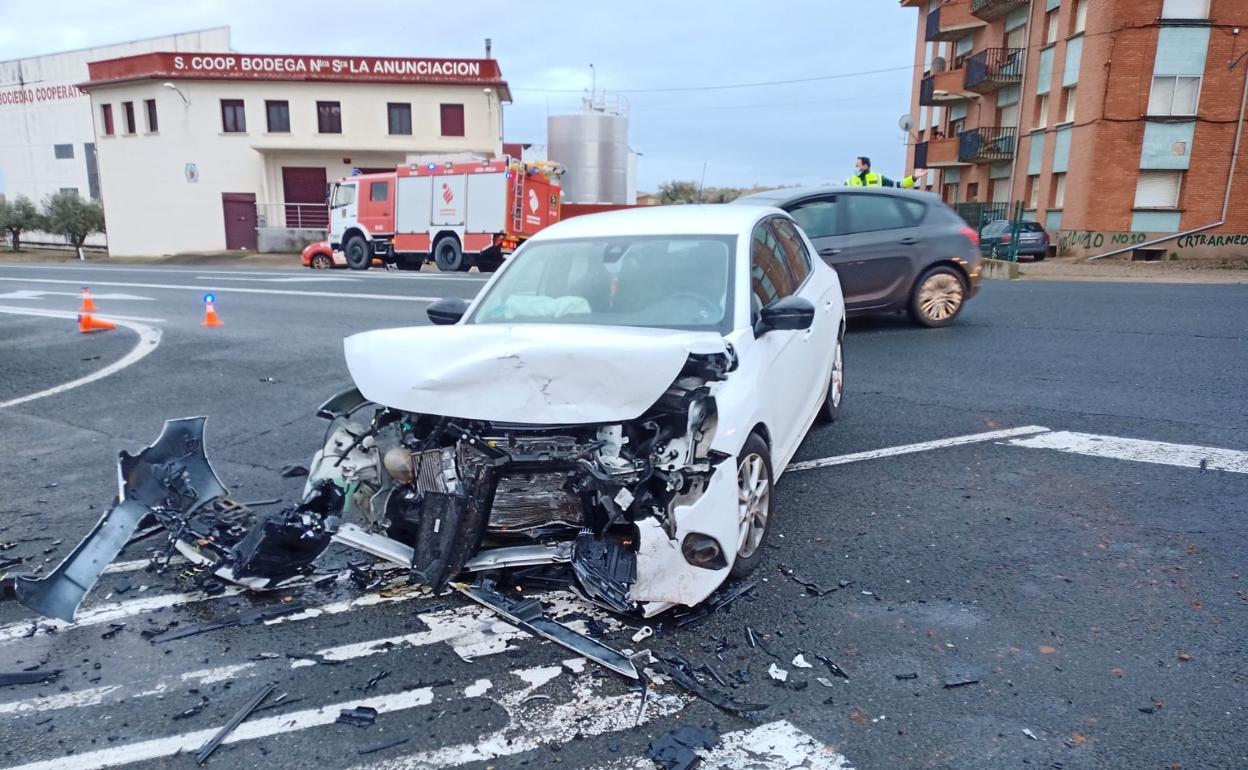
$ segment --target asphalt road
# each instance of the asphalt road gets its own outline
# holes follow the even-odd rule
[[[777,487],[775,528],[755,592],[725,610],[678,629],[668,620],[643,644],[629,640],[637,629],[565,601],[560,611],[618,647],[676,652],[728,675],[749,669],[734,698],[771,705],[754,721],[733,717],[667,683],[654,688],[638,725],[639,695],[626,683],[495,620],[457,598],[368,593],[345,581],[292,593],[313,611],[156,645],[141,637],[142,630],[211,620],[265,599],[180,594],[175,572],[145,573],[141,562],[157,539],[132,546],[89,597],[74,628],[36,622],[17,604],[0,604],[0,670],[62,670],[51,683],[0,687],[0,765],[44,767],[192,767],[192,752],[265,682],[288,697],[250,719],[208,763],[217,766],[642,768],[647,743],[676,726],[712,726],[723,737],[706,766],[776,768],[1242,768],[1248,766],[1246,719],[1248,424],[1248,286],[1023,282],[989,284],[951,329],[918,330],[897,317],[853,321],[847,343],[847,399],[841,423],[811,433],[796,461],[841,458],[838,464],[791,471]],[[476,293],[478,276],[0,264],[0,560],[23,559],[13,570],[51,569],[92,524],[115,492],[115,453],[149,444],[166,418],[208,414],[208,449],[218,472],[238,499],[297,498],[302,482],[277,475],[283,464],[308,462],[324,430],[312,413],[324,398],[349,384],[341,353],[342,336],[371,328],[423,323],[427,298]],[[128,328],[78,336],[72,318],[9,314],[12,309],[73,313],[80,285],[90,285],[105,312],[127,317]],[[85,377],[145,346],[147,356],[103,378],[22,404],[9,401]],[[383,714],[367,729],[332,723],[340,708],[373,703]],[[200,297],[214,291],[224,327],[203,328]],[[822,587],[841,589],[815,597],[781,572],[782,565]],[[835,662],[849,677],[835,677],[816,654]],[[1017,428],[1019,435],[987,439],[980,434]],[[754,629],[767,650],[747,643],[746,627]],[[332,570],[348,557],[336,550],[325,559]],[[783,684],[767,674],[772,663],[788,673]],[[321,653],[320,663],[287,656]]]

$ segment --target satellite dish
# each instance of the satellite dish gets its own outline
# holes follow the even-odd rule
[[[909,133],[913,128],[914,122],[912,116],[908,114],[904,114],[899,119],[898,124],[901,131]]]

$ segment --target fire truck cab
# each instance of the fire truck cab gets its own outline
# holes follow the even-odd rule
[[[482,271],[493,271],[522,241],[560,219],[562,166],[545,162],[522,162],[505,157],[501,159],[401,165],[393,172],[352,175],[334,183],[330,197],[330,246],[336,251],[342,251],[350,268],[366,270],[375,257],[404,269],[418,270],[429,258],[443,271],[466,271],[475,265]]]

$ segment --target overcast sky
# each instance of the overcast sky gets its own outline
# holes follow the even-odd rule
[[[623,93],[630,107],[630,145],[639,152],[639,188],[646,191],[669,179],[698,179],[705,163],[707,186],[837,183],[850,174],[854,155],[871,155],[876,169],[891,176],[903,175],[904,139],[896,122],[908,109],[916,10],[900,8],[895,0],[687,0],[608,2],[597,0],[462,0],[458,2],[407,0],[265,2],[225,0],[93,0],[75,3],[40,0],[0,0],[0,58],[8,59],[219,25],[230,25],[233,49],[241,52],[472,58],[483,55],[483,39],[489,37],[515,101],[505,112],[507,140],[545,144],[545,116],[575,111],[591,82],[590,63],[596,67],[598,87],[610,93],[646,89],[696,88],[888,70],[874,74],[759,87]]]

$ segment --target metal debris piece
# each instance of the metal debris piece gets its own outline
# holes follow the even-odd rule
[[[664,770],[689,770],[699,763],[701,757],[696,753],[696,749],[710,749],[719,744],[719,737],[712,729],[683,726],[670,731],[649,743],[646,756]]]
[[[551,700],[551,696],[544,694],[532,694],[519,701],[518,705],[523,706],[531,702],[542,700]]]
[[[101,635],[101,639],[109,640],[115,637],[120,631],[126,627],[126,623],[111,623],[108,631],[107,631]]]
[[[820,684],[825,687],[830,688],[834,687],[834,685],[831,680],[830,680],[825,677],[816,677],[816,681]]]
[[[949,676],[944,679],[943,685],[946,690],[978,683],[980,680],[979,674],[972,672],[960,672]]]
[[[359,749],[356,754],[363,755],[370,754],[382,751],[386,749],[405,744],[409,742],[411,738],[398,738],[380,744],[376,744],[372,746]]]
[[[341,723],[363,728],[369,727],[375,723],[379,712],[374,708],[366,706],[359,706],[347,709],[342,709],[339,715],[335,721]]]
[[[220,729],[196,754],[196,762],[200,765],[204,764],[210,756],[221,744],[227,736],[252,714],[275,689],[275,685],[269,683],[263,687],[237,711],[227,724]]]
[[[838,591],[843,586],[838,584],[838,586],[829,588],[824,588],[812,581],[804,579],[800,576],[791,568],[784,565],[779,565],[779,572],[789,578],[803,587],[807,593],[813,596],[820,597]]]
[[[848,680],[849,678],[848,674],[834,662],[828,658],[822,655],[816,653],[814,657],[824,664],[833,675]]]
[[[644,626],[631,637],[631,639],[634,643],[639,643],[653,635],[655,630],[650,626]]]
[[[202,712],[210,702],[206,697],[201,697],[201,701],[197,704],[187,709],[172,716],[171,719],[176,721],[186,719],[194,716]]]
[[[283,467],[280,472],[280,475],[285,478],[295,478],[308,476],[309,470],[304,466],[296,464],[291,464]]]
[[[163,632],[148,639],[153,644],[166,642],[228,627],[252,625],[277,617],[301,611],[306,607],[298,601],[285,604],[279,604],[267,607],[246,610],[218,620]]]
[[[794,658],[792,661],[792,666],[799,668],[812,668],[813,666],[805,659],[803,654],[799,653]]]
[[[46,671],[26,671],[7,673],[0,673],[0,686],[35,684],[50,682],[55,680],[60,674],[62,670],[50,670]]]
[[[253,508],[277,504],[282,502],[282,498],[270,498],[272,499],[267,499],[251,501],[244,501],[239,503],[239,505],[248,508]]]
[[[697,679],[686,662],[683,666],[678,656],[666,656],[654,654],[655,660],[654,667],[655,671],[668,677],[675,683],[692,694],[731,714],[745,718],[754,718],[756,712],[769,708],[769,704],[753,704],[736,701],[732,696],[704,684]]]
[[[361,691],[367,691],[377,685],[381,681],[389,676],[391,672],[384,670],[382,670],[366,681],[366,683],[361,687]]]
[[[769,667],[768,672],[771,678],[778,681],[783,682],[787,681],[788,677],[788,672],[785,670],[780,668],[773,662]]]
[[[164,530],[164,525],[157,523],[149,526],[143,527],[134,533],[125,543],[127,547],[145,539]]]
[[[515,599],[498,592],[493,581],[485,580],[472,585],[453,583],[453,587],[468,597],[499,614],[503,618],[525,631],[550,640],[580,655],[629,678],[639,679],[638,671],[630,659],[618,651],[596,640],[575,631],[545,616],[540,601],[534,598]]]
[[[1021,731],[1025,736],[1032,740],[1039,740],[1037,736],[1028,728],[1023,728]]]

